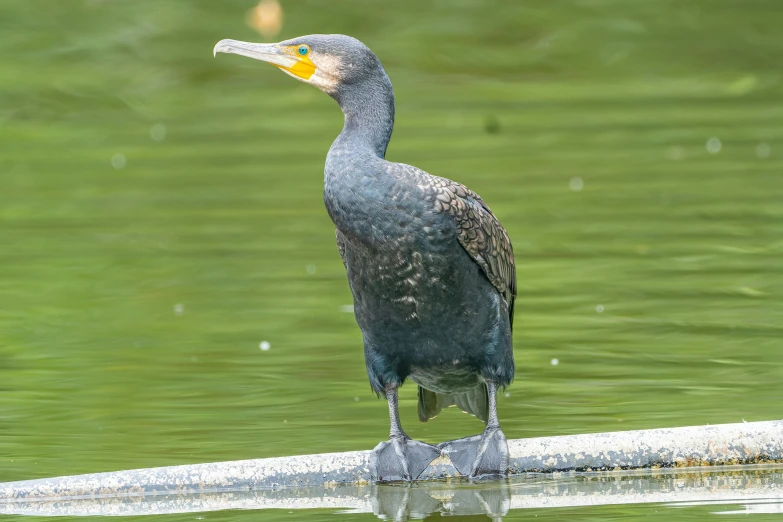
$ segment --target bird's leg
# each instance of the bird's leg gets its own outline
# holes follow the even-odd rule
[[[506,475],[508,470],[509,458],[508,448],[505,436],[501,430],[498,419],[496,401],[497,385],[493,382],[487,381],[489,405],[489,412],[487,424],[485,430],[482,434],[452,441],[441,443],[438,447],[444,455],[448,455],[454,466],[460,474],[473,478],[496,475]]]
[[[440,456],[440,450],[436,447],[419,441],[411,440],[403,430],[399,419],[397,386],[388,387],[385,391],[389,407],[390,423],[390,440],[379,443],[372,452],[370,466],[373,481],[380,482],[405,481],[413,481],[425,470],[431,461]]]

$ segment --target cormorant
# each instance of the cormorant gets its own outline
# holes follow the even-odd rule
[[[314,85],[336,100],[344,113],[345,125],[326,156],[324,202],[336,229],[336,240],[354,299],[355,317],[363,335],[366,366],[372,390],[387,397],[390,415],[390,438],[374,448],[370,464],[376,481],[415,480],[435,457],[446,453],[461,474],[474,477],[507,473],[508,447],[497,418],[495,394],[513,380],[514,366],[511,335],[516,284],[515,265],[510,238],[481,197],[463,185],[445,178],[433,176],[413,166],[384,160],[394,123],[395,102],[391,83],[377,56],[358,39],[342,35],[309,35],[269,45],[224,39],[216,44],[213,52],[231,53],[269,62],[300,81]],[[453,404],[487,422],[483,434],[443,443],[437,447],[409,438],[399,422],[396,390],[409,377],[418,384],[418,411],[421,422],[433,417],[443,408]]]

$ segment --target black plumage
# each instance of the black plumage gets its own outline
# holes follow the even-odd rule
[[[380,443],[373,453],[373,469],[376,480],[414,480],[439,453],[448,454],[460,472],[471,476],[506,473],[508,450],[496,416],[496,391],[512,382],[514,369],[511,333],[516,292],[515,262],[509,236],[486,204],[475,192],[456,182],[431,175],[415,167],[384,160],[394,122],[394,97],[391,83],[378,58],[360,41],[343,35],[311,35],[275,44],[252,44],[227,40],[217,43],[216,51],[240,54],[271,62],[292,76],[318,87],[336,100],[345,114],[345,126],[328,152],[325,169],[324,202],[335,225],[338,250],[345,265],[354,300],[355,315],[363,335],[366,365],[372,389],[388,398],[391,423],[390,441]],[[433,446],[409,438],[401,428],[397,412],[397,389],[408,377],[419,385],[419,418],[424,422],[452,404],[488,422],[483,434]]]

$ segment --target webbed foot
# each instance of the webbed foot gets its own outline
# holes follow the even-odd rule
[[[438,447],[444,455],[448,456],[459,473],[470,478],[477,478],[487,476],[507,475],[509,460],[509,453],[506,438],[500,428],[488,428],[483,434],[438,444]]]
[[[378,444],[371,454],[370,465],[372,477],[374,482],[413,481],[427,468],[431,461],[440,456],[441,452],[437,447],[423,442],[410,439],[406,437],[394,437]]]

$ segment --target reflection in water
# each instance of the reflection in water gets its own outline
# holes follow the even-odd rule
[[[512,497],[510,484],[505,481],[500,482],[494,481],[484,487],[450,487],[441,483],[442,488],[435,487],[377,486],[373,488],[372,512],[381,518],[404,521],[413,518],[422,518],[433,513],[456,515],[464,515],[485,514],[498,519],[509,511]]]
[[[249,491],[231,491],[178,495],[155,495],[30,501],[0,501],[0,514],[16,514],[46,516],[141,515],[215,511],[231,509],[333,509],[348,513],[373,513],[382,518],[401,521],[437,513],[448,515],[486,515],[496,520],[516,509],[593,506],[615,504],[661,503],[675,506],[720,505],[743,506],[740,510],[720,511],[724,513],[777,513],[783,511],[783,468],[759,466],[751,469],[743,467],[687,472],[668,470],[639,472],[532,474],[514,477],[501,481],[472,482],[462,481],[418,483],[413,485],[345,486]]]

